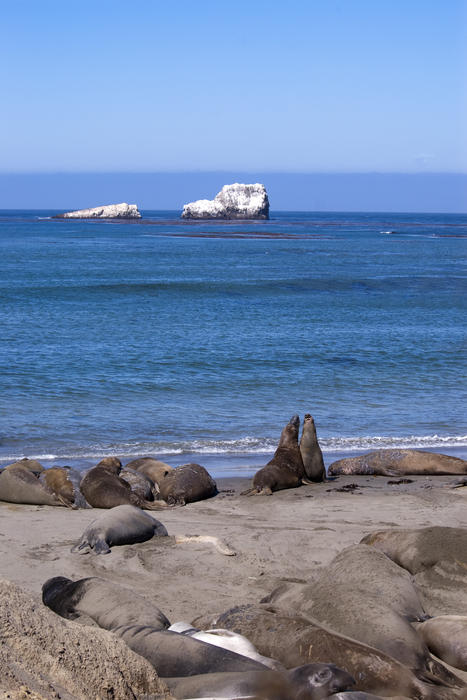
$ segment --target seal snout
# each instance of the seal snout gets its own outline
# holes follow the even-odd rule
[[[297,428],[300,426],[300,419],[298,414],[294,414],[291,418],[289,422],[289,424],[290,424]]]

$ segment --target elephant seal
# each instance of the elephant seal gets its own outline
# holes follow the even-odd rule
[[[83,534],[80,541],[70,551],[86,553],[92,549],[96,554],[109,554],[111,546],[131,544],[147,541],[154,536],[167,536],[167,531],[164,525],[136,506],[126,505],[121,505],[113,508],[92,521]]]
[[[158,486],[159,482],[171,471],[173,470],[173,467],[162,461],[149,457],[145,457],[133,460],[127,464],[125,468],[134,470],[146,475],[149,478]]]
[[[362,542],[378,549],[400,566],[412,574],[426,613],[431,616],[450,614],[456,615],[467,610],[467,528],[460,528],[434,526],[430,527],[411,529],[399,528],[372,533],[363,538]]]
[[[0,500],[13,503],[36,505],[64,506],[63,502],[57,499],[53,493],[41,483],[36,473],[20,466],[16,466],[13,468],[7,468],[0,472]]]
[[[432,618],[416,626],[417,631],[420,635],[431,652],[443,661],[453,667],[467,672],[467,616],[455,615],[446,615]]]
[[[158,629],[166,629],[171,624],[164,614],[152,603],[132,590],[95,576],[74,581],[61,576],[48,579],[42,586],[42,600],[44,604],[60,616],[71,620],[91,618],[99,627],[109,630],[122,625],[140,624],[144,623]]]
[[[218,493],[216,483],[205,468],[198,464],[190,463],[179,466],[169,472],[158,483],[159,487],[160,497],[170,505],[183,505],[208,498]]]
[[[332,664],[311,663],[285,672],[263,671],[211,673],[180,678],[164,678],[171,692],[178,698],[204,698],[209,697],[233,699],[247,697],[262,700],[318,700],[328,697],[329,693],[354,686],[355,681],[348,673]]]
[[[40,473],[45,469],[37,460],[31,459],[25,457],[13,463],[11,463],[2,468],[2,470],[12,470],[20,467],[29,471],[36,473]]]
[[[298,443],[300,420],[298,415],[294,415],[283,429],[280,437],[279,444],[272,459],[254,475],[252,488],[242,493],[242,495],[269,495],[278,490],[300,486],[305,475],[303,462]]]
[[[123,467],[119,475],[120,477],[130,484],[131,491],[144,501],[153,501],[158,498],[158,490],[152,480],[143,473],[126,467]]]
[[[326,474],[322,452],[318,442],[314,420],[310,414],[305,414],[301,437],[299,446],[306,478],[313,482],[321,482],[325,480]]]
[[[293,611],[314,619],[333,630],[388,654],[412,670],[418,677],[423,679],[434,676],[447,684],[455,685],[456,679],[444,666],[432,658],[427,647],[409,622],[427,619],[422,605],[408,573],[380,553],[365,545],[355,545],[340,552],[330,564],[324,568],[319,578],[313,584],[297,588]],[[267,600],[279,606],[281,596],[272,594]],[[290,594],[287,601],[289,611],[292,601]]]
[[[357,457],[341,459],[331,464],[328,470],[328,475],[376,475],[393,477],[393,476],[416,475],[467,475],[467,461],[447,455],[409,449],[380,449]]]
[[[377,694],[384,688],[387,694],[400,695],[421,699],[429,699],[443,696],[433,694],[432,676],[423,681],[408,667],[382,651],[336,632],[308,617],[287,615],[274,607],[261,605],[243,605],[216,616],[204,616],[196,619],[193,624],[202,627],[220,627],[234,630],[246,636],[255,646],[260,654],[277,659],[288,669],[301,664],[315,662],[328,663],[330,659],[340,668],[348,672],[357,681],[354,689]],[[438,686],[443,689],[450,687],[437,679]]]
[[[186,635],[213,645],[221,647],[255,660],[270,668],[277,670],[283,670],[283,666],[274,660],[263,656],[259,654],[253,644],[244,636],[230,630],[222,629],[199,630],[184,622],[172,623],[168,629],[171,631]]]
[[[94,508],[112,508],[121,505],[132,505],[151,510],[158,510],[166,507],[167,503],[157,502],[152,502],[142,499],[138,494],[133,492],[129,483],[120,476],[122,466],[119,459],[112,457],[104,459],[86,473],[81,482],[81,490],[87,502]]]
[[[88,508],[90,507],[81,493],[79,486],[81,479],[81,475],[75,470],[68,467],[52,467],[42,471],[39,475],[39,481],[43,484],[45,488],[67,507],[75,508]]]
[[[267,667],[257,661],[222,648],[187,636],[166,630],[162,631],[148,625],[124,625],[111,630],[119,637],[134,651],[148,660],[155,668],[160,677],[181,677],[209,673],[216,671],[244,671],[265,670]]]

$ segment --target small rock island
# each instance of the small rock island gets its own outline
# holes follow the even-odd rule
[[[136,204],[118,203],[120,204],[114,204],[79,210],[69,212],[57,215],[52,218],[61,218],[92,219],[96,218],[107,219],[113,219],[117,218],[122,219],[127,219],[142,218]]]
[[[213,200],[199,200],[186,204],[183,209],[182,218],[187,219],[269,219],[269,203],[267,193],[264,185],[258,183],[254,184],[244,184],[234,183],[223,187]]]

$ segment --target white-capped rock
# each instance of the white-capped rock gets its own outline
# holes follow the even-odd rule
[[[123,218],[127,219],[134,218],[142,218],[136,204],[120,203],[73,211],[58,215],[56,218],[76,218],[80,219],[97,218]]]
[[[186,204],[183,209],[182,218],[191,219],[269,219],[269,203],[267,193],[264,185],[258,183],[254,184],[244,184],[234,183],[223,187],[213,200],[199,200]]]

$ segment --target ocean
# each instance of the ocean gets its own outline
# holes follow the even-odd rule
[[[0,417],[0,466],[27,455],[49,466],[56,464],[89,468],[106,455],[117,455],[125,462],[142,455],[155,455],[175,466],[193,460],[206,466],[213,476],[250,476],[271,458],[283,426],[294,413],[313,414],[326,464],[339,457],[392,446],[427,449],[467,457],[467,430],[465,422],[465,343],[467,215],[272,212],[269,222],[181,221],[179,212],[142,211],[143,220],[121,222],[53,220],[54,211],[1,211],[0,216]]]

